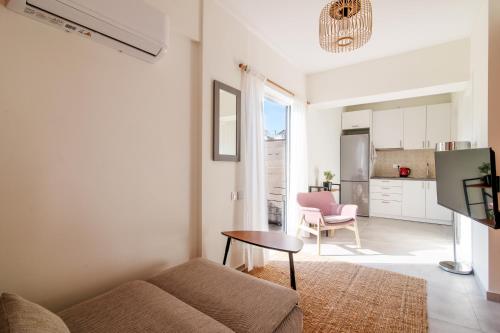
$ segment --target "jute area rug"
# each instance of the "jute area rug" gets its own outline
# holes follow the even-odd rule
[[[428,331],[426,295],[426,284],[425,280],[396,273],[343,262],[326,262],[300,261],[295,263],[297,286],[300,298],[299,305],[304,314],[304,332],[377,332],[384,333],[399,332],[419,333]],[[288,261],[272,261],[263,268],[255,269],[249,274],[284,286],[290,288]]]

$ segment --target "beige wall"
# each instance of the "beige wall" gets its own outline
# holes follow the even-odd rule
[[[194,41],[201,42],[201,11],[202,7],[201,0],[145,0],[146,2],[168,14],[170,28],[174,33],[183,35]]]
[[[500,170],[499,166],[500,162],[500,133],[499,129],[500,121],[500,50],[500,2],[496,0],[490,0],[489,7],[489,73],[488,82],[489,86],[488,111],[488,122],[489,126],[488,135],[489,144],[496,151],[497,161],[497,175],[499,175]],[[494,298],[500,302],[500,262],[499,258],[500,248],[500,230],[493,230],[489,229],[490,255],[490,286],[489,291],[495,294]]]
[[[243,162],[212,162],[212,92],[213,80],[218,80],[238,89],[241,85],[241,74],[237,64],[243,62],[303,97],[305,96],[305,76],[276,53],[273,49],[254,34],[238,20],[213,0],[203,1],[203,33],[202,52],[203,56],[202,95],[202,200],[201,208],[202,218],[202,250],[203,256],[216,261],[222,261],[225,243],[225,239],[219,232],[242,227],[242,201],[231,201],[230,192],[239,191],[244,195],[241,177],[241,166]],[[235,245],[230,265],[236,266],[242,263],[241,254]]]
[[[171,34],[171,47],[165,58],[155,65],[148,64],[91,41],[67,34],[14,13],[0,5],[0,271],[0,290],[15,292],[55,310],[94,295],[129,279],[149,277],[167,266],[182,262],[198,254],[197,237],[199,178],[198,116],[199,48],[187,38],[176,33]]]
[[[349,101],[356,99],[421,89],[469,81],[469,40],[465,39],[390,57],[369,61],[324,72],[308,75],[307,82],[308,97],[310,102],[316,104],[324,104],[334,101],[346,101],[345,105],[353,105]]]

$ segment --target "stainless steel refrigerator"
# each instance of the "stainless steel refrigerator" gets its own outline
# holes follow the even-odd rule
[[[352,135],[341,135],[341,157],[340,161],[341,167],[340,173],[341,179],[341,204],[354,204],[358,205],[358,216],[369,216],[369,179],[370,157],[370,143],[369,134],[354,134]]]

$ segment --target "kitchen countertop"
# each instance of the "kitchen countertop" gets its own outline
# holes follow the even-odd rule
[[[397,180],[405,180],[424,181],[434,181],[437,179],[433,178],[428,178],[422,177],[424,178],[412,177],[384,177],[374,176],[369,179],[378,179]]]

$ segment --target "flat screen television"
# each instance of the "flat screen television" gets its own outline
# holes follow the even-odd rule
[[[438,204],[443,206],[483,224],[496,229],[500,228],[500,215],[498,212],[498,199],[499,179],[496,174],[495,152],[489,148],[482,149],[472,149],[449,151],[436,152],[435,155]]]

